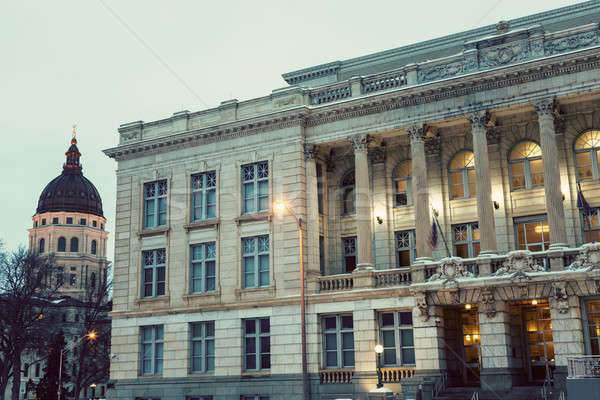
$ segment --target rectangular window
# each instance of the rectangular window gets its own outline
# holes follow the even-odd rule
[[[81,220],[80,218],[80,225],[86,225],[86,219],[82,218]]]
[[[318,206],[318,212],[323,215],[323,179],[322,166],[320,163],[316,163],[316,170],[317,184]]]
[[[215,242],[209,242],[207,243],[196,244],[191,246],[191,254],[190,293],[200,293],[214,291],[216,284],[216,247]]]
[[[341,315],[333,315],[323,316],[322,321],[323,343],[323,354],[324,358],[323,363],[326,368],[354,368],[354,347],[353,324],[353,317],[349,314],[343,314]]]
[[[190,373],[205,373],[214,371],[215,355],[215,334],[214,321],[209,321],[190,324],[190,330],[191,334],[190,341],[191,356],[190,363]]]
[[[144,326],[140,327],[141,346],[140,365],[140,375],[161,375],[163,367],[163,325],[155,325],[153,326]]]
[[[413,331],[412,312],[399,311],[397,312],[387,312],[379,314],[380,339],[384,349],[382,356],[382,364],[386,366],[415,365],[415,357]]]
[[[269,239],[268,235],[242,238],[242,250],[243,288],[251,288],[269,286],[270,282],[269,273]]]
[[[409,230],[405,231],[399,231],[395,233],[396,241],[397,267],[410,267],[414,262],[416,255],[415,232],[414,230]]]
[[[589,215],[583,212],[581,213],[582,225],[584,233],[584,239],[586,243],[593,242],[600,242],[600,208],[594,208]]]
[[[585,347],[586,345],[585,351],[587,355],[593,355],[597,356],[600,355],[600,299],[596,298],[597,299],[587,299],[583,301],[584,309],[584,327]]]
[[[41,225],[46,225],[46,219],[42,219],[42,221]]]
[[[143,219],[144,217],[143,226],[145,228],[152,228],[166,225],[166,216],[167,208],[166,204],[167,200],[167,180],[160,180],[158,181],[150,182],[144,184],[144,212]]]
[[[142,297],[153,297],[165,295],[165,283],[166,253],[165,249],[155,249],[155,250],[142,251],[143,272],[142,293]]]
[[[530,217],[516,218],[515,217],[514,222],[516,234],[517,248],[521,250],[542,251],[549,249],[549,228],[546,215],[539,215]]]
[[[458,257],[467,258],[478,257],[480,249],[479,236],[479,231],[478,222],[462,224],[452,226],[453,232],[454,254]]]
[[[92,224],[93,227],[97,227],[97,221],[93,221]]]
[[[59,223],[59,219],[56,217],[54,217],[52,221],[53,224],[57,224]]]
[[[349,273],[353,272],[356,266],[357,262],[356,237],[348,237],[342,238],[342,242],[344,261],[345,273]]]
[[[325,274],[325,249],[324,238],[323,236],[319,236],[319,255],[320,273],[323,277]]]
[[[67,217],[66,220],[66,224],[73,224],[73,218],[71,217]]]
[[[192,175],[191,179],[192,191],[192,197],[191,201],[192,211],[192,221],[197,221],[215,218],[216,214],[216,172],[213,171]]]
[[[269,171],[268,162],[265,161],[257,163],[242,165],[242,197],[243,203],[242,212],[245,214],[269,210],[269,189],[268,185],[269,177]]]
[[[243,320],[244,352],[244,370],[249,371],[253,371],[266,370],[270,369],[270,322],[269,318],[258,318],[256,319],[247,319]]]

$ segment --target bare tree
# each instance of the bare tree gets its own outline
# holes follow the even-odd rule
[[[43,348],[48,337],[47,332],[48,323],[44,317],[46,311],[51,304],[48,300],[57,292],[52,280],[53,261],[52,257],[41,257],[28,251],[22,247],[11,253],[0,252],[0,324],[1,328],[0,345],[0,400],[2,400],[10,379],[12,380],[11,400],[18,400],[22,370],[21,356],[28,350],[37,350]]]
[[[83,340],[79,346],[74,350],[75,354],[73,361],[71,377],[74,397],[79,399],[82,390],[92,384],[107,381],[109,376],[110,360],[110,332],[111,326],[108,314],[112,307],[109,298],[111,291],[111,284],[106,275],[98,278],[98,282],[88,281],[83,300],[83,322],[81,326],[80,337],[88,334],[88,340]],[[94,332],[95,340],[89,340],[89,333]]]

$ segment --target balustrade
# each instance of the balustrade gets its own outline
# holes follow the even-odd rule
[[[402,379],[411,378],[415,375],[415,367],[400,367],[396,368],[381,368],[382,378],[383,383],[394,383],[401,382]]]
[[[389,269],[391,270],[375,271],[375,287],[384,287],[400,285],[405,284],[410,284],[412,281],[411,274],[410,270],[405,269],[401,270],[395,269]]]
[[[353,370],[322,370],[319,372],[320,376],[320,384],[333,384],[348,383],[352,383],[354,372]]]
[[[406,79],[405,75],[403,71],[396,71],[394,72],[390,72],[383,75],[379,74],[363,78],[363,93],[371,93],[379,91],[397,88],[406,85]]]
[[[311,97],[311,104],[323,104],[351,97],[352,94],[350,86],[347,83],[341,86],[327,87],[311,92],[310,99]]]

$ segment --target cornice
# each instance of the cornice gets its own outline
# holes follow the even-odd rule
[[[296,126],[311,127],[429,103],[482,92],[589,70],[600,69],[600,46],[592,48],[524,63],[466,75],[442,81],[401,88],[383,93],[374,93],[330,104],[315,106],[301,106],[247,119],[195,130],[123,145],[105,150],[106,155],[119,161],[134,158],[138,154],[148,155],[168,150],[174,150],[191,145],[201,145]],[[457,115],[464,114],[465,110],[457,109]],[[413,120],[405,123],[429,122]],[[515,104],[519,104],[519,99],[515,99]]]

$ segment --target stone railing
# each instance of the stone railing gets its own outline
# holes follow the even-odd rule
[[[415,367],[399,367],[397,368],[381,368],[382,377],[382,381],[386,383],[392,383],[401,382],[402,379],[411,378],[415,375]]]
[[[600,356],[580,356],[572,358],[568,358],[568,378],[600,378]]]
[[[354,370],[335,370],[319,370],[320,380],[320,384],[333,384],[352,383],[353,376],[354,374]]]
[[[350,85],[346,82],[347,83],[340,84],[333,86],[324,87],[311,91],[310,96],[310,103],[314,105],[323,104],[351,97],[352,93]]]
[[[400,87],[406,85],[406,76],[403,70],[397,70],[381,74],[373,75],[362,78],[362,93],[366,94]]]
[[[450,257],[421,264],[414,264],[410,268],[358,271],[351,273],[318,277],[316,287],[319,292],[333,292],[357,289],[365,289],[410,286],[415,283],[443,281],[491,276],[511,276],[516,273],[536,273],[579,270],[589,268],[600,268],[600,243],[590,243],[578,248],[559,248],[538,252],[532,252],[525,250],[512,251],[506,254],[463,259],[459,257]]]

